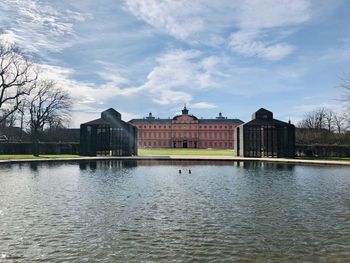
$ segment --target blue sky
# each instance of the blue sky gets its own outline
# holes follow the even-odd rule
[[[337,87],[343,74],[350,71],[350,2],[338,0],[239,0],[191,0],[127,0],[123,1],[113,0],[60,0],[0,0],[0,40],[18,45],[31,54],[42,68],[41,77],[54,79],[63,87],[69,90],[75,101],[72,113],[72,127],[99,116],[100,111],[112,107],[121,112],[125,120],[145,116],[151,111],[155,116],[163,118],[171,117],[180,111],[184,103],[188,103],[191,113],[199,117],[216,117],[220,111],[226,116],[249,121],[252,112],[262,107],[272,110],[277,118],[296,122],[301,119],[304,113],[319,107],[327,107],[340,112],[344,106],[339,101],[341,90]]]

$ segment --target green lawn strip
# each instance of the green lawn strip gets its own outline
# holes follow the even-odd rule
[[[222,156],[233,156],[235,151],[231,150],[223,150],[195,149],[139,149],[138,151],[138,155],[142,156],[153,155],[203,155]]]
[[[296,159],[307,160],[326,160],[343,161],[350,161],[350,157],[296,157]]]
[[[63,155],[41,155],[37,156],[29,155],[0,155],[0,160],[4,160],[21,159],[32,159],[49,158],[77,158],[81,156],[77,155],[67,155],[61,154]]]

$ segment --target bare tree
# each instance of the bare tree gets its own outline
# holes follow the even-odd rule
[[[333,124],[335,129],[338,134],[342,133],[346,128],[345,126],[346,122],[346,118],[344,114],[334,114],[333,119]]]
[[[302,121],[299,122],[298,127],[303,128],[320,130],[325,128],[326,126],[326,115],[327,110],[325,108],[321,108],[314,111],[307,113]]]
[[[0,118],[0,123],[17,110],[19,106],[22,102],[26,95],[29,95],[31,90],[32,90],[37,79],[38,74],[37,73],[34,64],[28,60],[28,59],[19,49],[14,46],[10,46],[2,44],[0,44],[0,109],[6,109],[5,113]]]
[[[54,116],[59,116],[63,117],[68,115],[71,104],[71,100],[69,94],[61,88],[56,86],[55,82],[49,80],[45,80],[37,83],[37,84],[28,103],[29,110],[30,116],[30,123],[31,133],[33,145],[33,154],[37,156],[39,152],[38,145],[38,135],[40,131],[43,131],[44,126],[50,122]]]
[[[344,90],[344,95],[342,100],[349,103],[350,105],[350,74],[345,74],[345,75],[342,79],[341,77],[341,82],[339,86]]]
[[[326,129],[330,132],[334,131],[333,130],[333,125],[334,119],[333,121],[335,113],[331,110],[325,110],[324,116],[324,120],[326,127]]]

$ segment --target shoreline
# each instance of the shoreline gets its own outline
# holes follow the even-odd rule
[[[193,155],[146,155],[144,156],[115,156],[87,157],[50,158],[23,159],[12,159],[0,160],[0,164],[34,163],[41,162],[48,162],[81,161],[97,161],[120,160],[160,160],[158,161],[167,160],[176,160],[180,161],[183,160],[190,161],[188,160],[197,161],[245,161],[249,162],[251,161],[280,163],[297,164],[327,165],[333,165],[350,166],[350,161],[332,160],[312,160],[302,159],[280,158],[257,158],[245,157],[223,156],[215,156]]]

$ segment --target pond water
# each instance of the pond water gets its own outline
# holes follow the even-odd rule
[[[345,167],[287,165],[259,162],[218,162],[132,161],[102,161],[94,162],[53,163],[4,165],[0,166],[0,262],[214,262],[254,261],[263,262],[304,261],[321,262],[342,262],[350,260],[350,169]]]

